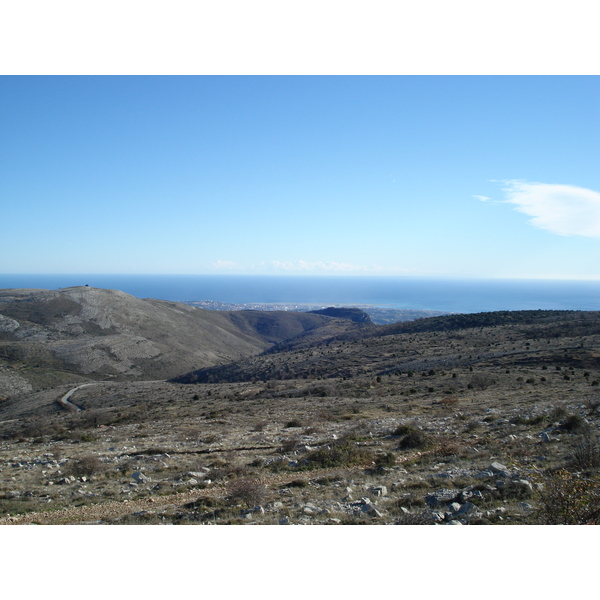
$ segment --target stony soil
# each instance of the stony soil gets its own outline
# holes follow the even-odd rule
[[[305,339],[228,369],[215,370],[212,384],[156,381],[98,381],[82,387],[78,381],[5,400],[0,405],[0,523],[203,524],[505,524],[564,522],[598,522],[600,513],[579,513],[581,505],[600,506],[597,477],[600,460],[598,437],[600,397],[600,333],[554,322],[544,325],[493,326],[454,331],[396,333],[385,337],[331,338],[308,346]],[[560,512],[548,507],[549,494],[555,490],[569,500]],[[60,401],[76,387],[67,404]],[[232,374],[241,381],[223,381]]]

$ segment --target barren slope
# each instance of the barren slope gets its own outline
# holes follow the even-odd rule
[[[257,354],[276,343],[320,326],[329,321],[328,317],[298,313],[219,312],[203,310],[180,303],[139,299],[119,291],[82,287],[57,290],[0,290],[0,396],[12,396],[77,378],[65,377],[65,373],[91,378],[144,379],[163,379],[200,367],[218,364]]]

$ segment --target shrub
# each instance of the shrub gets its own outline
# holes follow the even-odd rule
[[[66,470],[70,475],[77,476],[91,476],[100,472],[105,468],[103,464],[95,455],[88,455],[80,458],[69,465]]]
[[[544,489],[538,492],[540,500],[540,507],[535,515],[541,524],[563,524],[567,525],[586,524],[595,524],[600,523],[600,480],[596,477],[587,477],[564,469],[546,476],[544,482]]]
[[[288,488],[292,487],[297,488],[303,488],[308,487],[309,483],[305,480],[299,479],[294,479],[281,487]]]
[[[573,465],[577,468],[585,469],[590,468],[594,468],[600,466],[600,448],[598,444],[597,436],[590,431],[586,431],[581,437],[580,442],[575,448],[573,458]]]
[[[328,447],[319,449],[312,452],[307,455],[306,459],[311,467],[329,468],[342,467],[373,462],[375,457],[372,451],[356,445],[348,441],[341,441]]]
[[[499,492],[501,499],[515,499],[522,500],[529,499],[532,495],[532,490],[530,486],[519,481],[506,481],[503,485],[498,487]]]
[[[566,431],[573,432],[582,431],[586,429],[588,425],[584,418],[579,415],[569,415],[564,421],[561,425],[561,429]]]
[[[548,416],[551,421],[556,421],[562,419],[568,415],[567,411],[566,410],[563,406],[556,406],[556,407],[552,409]]]
[[[590,398],[587,400],[588,414],[593,415],[597,410],[600,406],[600,398],[596,397],[597,398]]]
[[[460,442],[454,441],[449,441],[438,444],[436,447],[434,454],[437,456],[442,456],[444,457],[457,455],[464,447]]]
[[[408,425],[399,425],[392,435],[401,437],[398,448],[403,450],[412,449],[423,449],[431,445],[431,440],[428,435],[418,428]]]
[[[393,452],[388,451],[377,455],[375,462],[375,468],[378,470],[385,468],[393,467],[396,463],[396,458]]]
[[[261,478],[243,477],[231,481],[228,485],[228,496],[234,500],[241,500],[248,505],[256,505],[263,502],[267,492],[267,488],[264,482]]]
[[[279,449],[279,453],[280,452],[284,454],[292,452],[298,449],[301,445],[301,441],[299,437],[295,437],[287,440],[284,440],[282,444]]]
[[[447,398],[443,398],[440,402],[443,407],[447,409],[449,409],[457,407],[459,403],[459,399],[456,397],[445,397]]]

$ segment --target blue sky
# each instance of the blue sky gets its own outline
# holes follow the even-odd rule
[[[596,76],[178,76],[69,77],[1,76],[0,81],[0,273],[92,273],[384,275],[405,276],[600,279],[600,79]]]

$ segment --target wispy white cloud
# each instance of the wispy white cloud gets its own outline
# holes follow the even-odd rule
[[[276,269],[287,271],[350,271],[363,270],[366,268],[346,263],[332,262],[333,261],[325,262],[321,261],[311,262],[303,260],[299,260],[297,261],[288,261],[284,262],[276,261],[271,261],[272,266]]]
[[[274,260],[266,263],[261,263],[259,268],[272,270],[282,272],[303,272],[326,273],[344,273],[398,274],[405,274],[414,273],[414,270],[397,267],[367,266],[333,261],[307,261],[303,260],[291,261],[280,261]]]
[[[477,195],[473,195],[473,197],[481,201],[486,202],[491,200],[491,198],[485,196]]]
[[[504,191],[507,198],[504,202],[515,206],[516,210],[532,217],[530,223],[538,228],[563,236],[575,235],[596,238],[600,238],[600,193],[589,189],[568,185],[537,183],[532,183],[516,180],[504,181]],[[483,201],[485,197],[477,197]]]
[[[349,263],[333,261],[311,261],[301,260],[285,261],[275,260],[263,261],[253,264],[219,259],[213,262],[211,266],[216,271],[243,272],[259,274],[340,274],[357,275],[361,274],[368,275],[425,275],[430,274],[414,269],[393,266],[387,267],[375,265],[358,265]]]
[[[214,268],[218,270],[228,270],[235,269],[239,266],[238,263],[234,262],[235,261],[221,260],[219,259],[212,263],[213,268]]]

